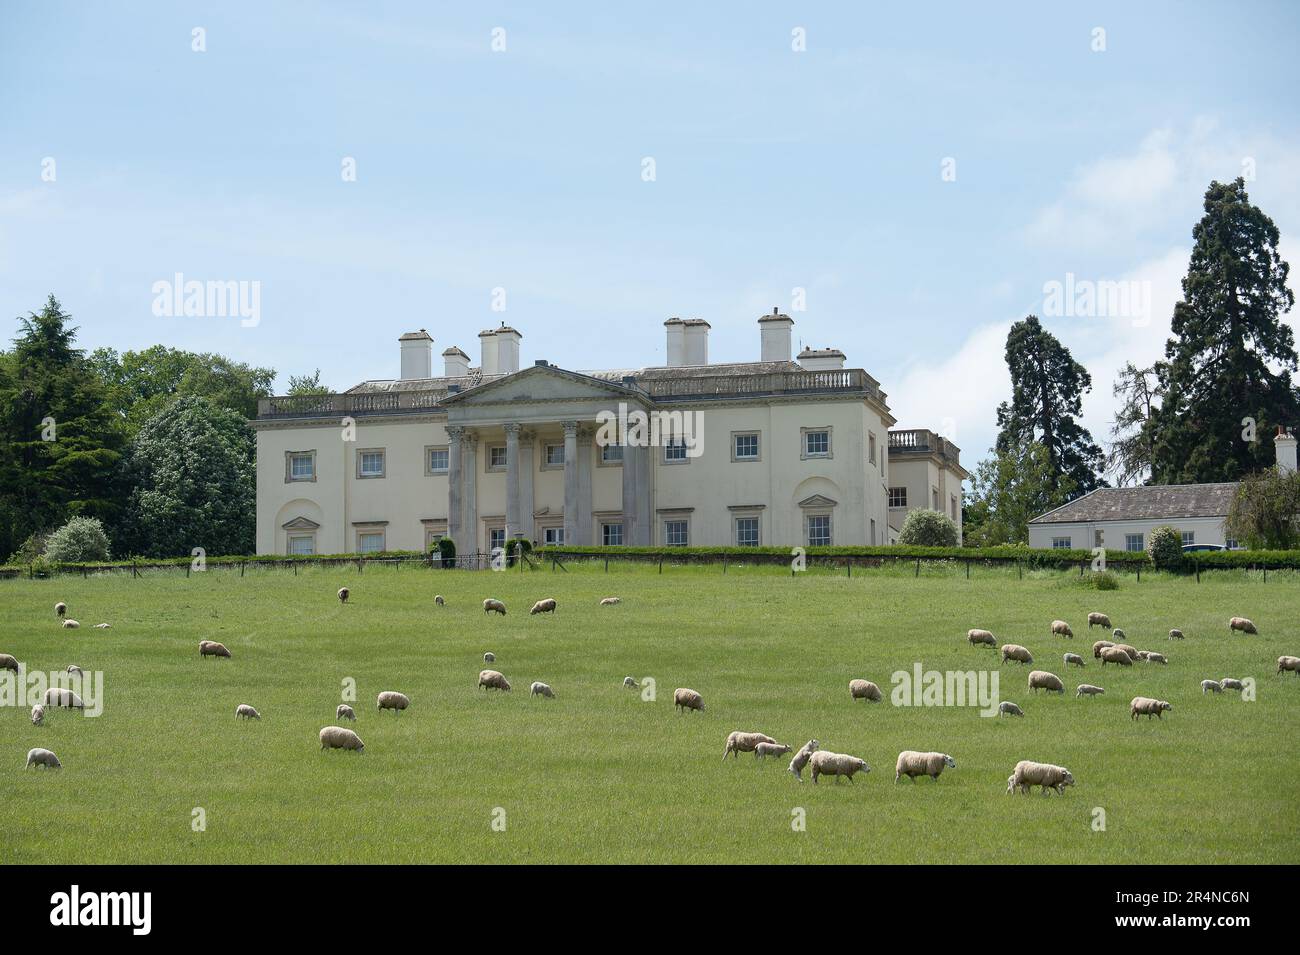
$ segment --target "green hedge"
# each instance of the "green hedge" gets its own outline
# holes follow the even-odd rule
[[[288,555],[280,554],[204,556],[206,564],[271,563],[282,563],[288,561],[305,563],[363,559],[370,560],[392,558],[428,558],[422,551],[392,550],[367,554],[351,553],[308,555]],[[134,564],[144,567],[177,566],[188,566],[195,558],[189,557],[159,558],[138,557],[100,562],[71,562],[58,564],[47,561],[43,566],[48,569],[128,569]],[[1,571],[28,570],[28,564],[0,564]]]
[[[1198,565],[1203,569],[1254,568],[1283,569],[1300,569],[1300,551],[1260,550],[1237,550],[1235,551],[1209,551],[1183,555],[1183,560],[1187,569],[1192,570]]]
[[[1002,546],[979,548],[959,547],[893,546],[848,546],[804,547],[808,560],[827,560],[841,558],[883,558],[890,559],[1022,561],[1031,566],[1066,566],[1093,561],[1093,551],[1078,549],[1036,549],[1014,546]],[[547,554],[601,557],[633,556],[679,559],[685,557],[790,558],[792,548],[767,546],[759,547],[720,546],[716,547],[642,547],[627,546],[585,547],[555,545],[547,547],[539,547],[537,553],[544,558]],[[1150,566],[1149,556],[1144,552],[1106,551],[1107,566]],[[1300,551],[1294,557],[1300,563]]]

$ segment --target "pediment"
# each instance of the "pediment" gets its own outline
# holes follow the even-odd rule
[[[284,530],[314,530],[319,529],[320,524],[300,515],[281,525]]]
[[[826,508],[838,506],[836,501],[820,494],[815,494],[799,502],[798,506],[802,508]]]
[[[448,396],[442,403],[449,406],[468,407],[526,402],[544,402],[619,398],[645,401],[645,396],[635,389],[548,365],[531,367],[460,393]]]

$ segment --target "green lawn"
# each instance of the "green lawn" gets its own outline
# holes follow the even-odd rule
[[[61,670],[71,663],[104,673],[104,713],[93,720],[62,710],[35,728],[25,707],[0,707],[0,863],[493,862],[1300,862],[1300,763],[1294,748],[1300,717],[1300,678],[1274,675],[1280,653],[1300,654],[1300,578],[1212,573],[1201,582],[1145,576],[1106,593],[1084,589],[1072,574],[931,570],[790,573],[774,569],[595,567],[521,574],[386,568],[228,571],[0,581],[0,648],[35,670]],[[891,706],[891,674],[919,663],[936,670],[1001,669],[1001,697],[1021,704],[1025,719],[982,718],[974,708]],[[762,731],[796,747],[809,738],[865,759],[874,770],[854,783],[797,784],[780,761],[720,760],[726,734],[735,729]],[[1166,652],[1171,664],[1101,669],[1091,657],[1086,613],[1104,609],[1137,646]],[[1027,670],[965,643],[969,627],[990,628],[1002,642],[1021,642],[1068,685],[1066,697],[1036,697],[1025,689]],[[1065,764],[1078,782],[1062,796],[1005,796],[1006,778],[1022,758]],[[348,677],[355,679],[363,754],[319,751],[317,731],[330,723]],[[893,783],[893,766],[900,749],[944,750],[958,762],[937,781]],[[1201,695],[1200,679],[1253,676],[1259,699]],[[485,649],[515,686],[511,694],[484,693],[475,686]],[[1130,722],[1127,702],[1137,694],[1170,700],[1175,708],[1161,720]],[[858,676],[881,684],[885,704],[851,703],[846,683]],[[700,690],[708,712],[679,716],[671,703],[678,685]],[[377,714],[374,697],[387,688],[408,693],[413,705],[402,715]],[[23,770],[24,754],[35,745],[56,751],[62,771]],[[656,703],[620,686],[625,675],[655,678]],[[232,660],[200,660],[199,639],[224,641]],[[1262,636],[1228,635],[1231,614],[1254,618]],[[559,599],[554,617],[529,617],[528,605],[544,595]],[[60,630],[51,608],[63,599],[82,629]],[[1106,687],[1104,698],[1075,700],[1073,686],[1084,680]],[[1065,672],[1060,657],[1069,648],[1087,657],[1087,670]],[[490,595],[506,601],[510,615],[485,617],[480,601]],[[1047,636],[1055,616],[1075,625],[1074,641]],[[262,722],[237,722],[232,714],[241,701],[260,709]],[[550,682],[558,699],[528,698],[531,680]],[[1106,831],[1093,831],[1094,806],[1106,810]],[[804,809],[807,831],[791,830],[795,808]],[[206,831],[191,829],[196,807],[206,812]],[[341,584],[353,590],[347,607],[333,596]],[[624,598],[621,607],[597,607],[607,594]],[[491,828],[499,806],[506,830]],[[1172,625],[1189,639],[1167,641]]]

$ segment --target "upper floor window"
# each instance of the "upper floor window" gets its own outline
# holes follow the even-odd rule
[[[426,449],[427,457],[426,465],[429,474],[446,474],[449,470],[449,449],[445,447],[430,447]]]
[[[601,446],[600,450],[601,454],[600,461],[604,464],[615,464],[623,462],[623,446],[610,444]]]
[[[383,478],[385,473],[385,451],[381,449],[363,449],[358,451],[358,478]]]
[[[487,449],[487,466],[488,470],[506,470],[508,462],[508,453],[506,445],[490,445]]]
[[[959,506],[957,497],[954,495],[950,497],[950,517],[954,522],[958,520],[958,510]]]
[[[286,482],[303,481],[312,481],[316,480],[315,463],[315,451],[306,451],[304,452],[288,452],[286,456]]]
[[[733,434],[733,461],[759,461],[759,432],[739,432]]]
[[[666,463],[673,463],[686,462],[688,459],[686,444],[684,438],[673,438],[668,440],[664,447],[664,459]]]
[[[830,429],[804,429],[803,434],[803,457],[807,458],[818,457],[831,457],[831,434]]]
[[[873,466],[878,466],[877,455],[877,443],[875,434],[869,432],[868,439],[868,456],[869,460]]]
[[[888,506],[892,508],[907,506],[907,487],[892,487],[888,489]]]

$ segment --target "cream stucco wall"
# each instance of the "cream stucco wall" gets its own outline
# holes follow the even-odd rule
[[[1175,527],[1180,533],[1193,532],[1195,544],[1226,545],[1223,529],[1223,518],[1174,518],[1176,519],[1029,524],[1029,546],[1035,548],[1052,548],[1054,538],[1070,538],[1072,548],[1090,549],[1095,546],[1094,532],[1101,531],[1103,535],[1102,546],[1111,550],[1126,550],[1126,535],[1142,533],[1144,546],[1151,531],[1158,526],[1167,525]]]

